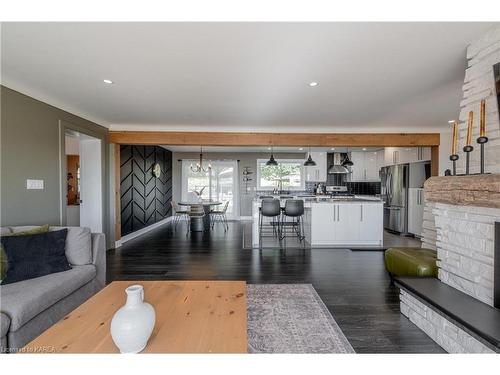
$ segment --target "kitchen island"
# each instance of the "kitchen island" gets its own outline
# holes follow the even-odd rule
[[[369,247],[383,247],[383,203],[380,199],[373,197],[360,197],[356,196],[347,198],[343,197],[332,198],[323,196],[311,197],[298,197],[292,198],[304,200],[305,213],[303,219],[306,245],[310,247],[356,248]],[[255,197],[252,208],[252,247],[259,248],[259,208],[261,204],[261,199]],[[284,208],[286,199],[281,198],[281,204]]]

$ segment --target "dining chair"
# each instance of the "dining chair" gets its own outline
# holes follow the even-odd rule
[[[172,209],[172,213],[174,217],[174,229],[175,231],[178,222],[182,220],[188,221],[189,220],[188,211],[187,209],[180,209],[178,204],[174,201],[173,200],[170,202]]]
[[[214,228],[215,222],[219,222],[223,224],[224,228],[224,231],[227,231],[228,229],[227,215],[226,215],[229,203],[227,200],[222,209],[218,210],[213,210],[210,212],[212,229]]]
[[[187,227],[186,236],[188,235],[191,230],[191,226],[197,227],[196,228],[200,231],[201,231],[205,230],[204,225],[203,219],[205,215],[205,211],[203,205],[201,204],[191,204],[188,213],[189,221]]]

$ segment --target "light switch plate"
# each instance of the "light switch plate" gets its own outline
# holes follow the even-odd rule
[[[40,190],[44,189],[44,180],[27,179],[26,182],[26,188],[30,190],[34,189],[36,190]]]

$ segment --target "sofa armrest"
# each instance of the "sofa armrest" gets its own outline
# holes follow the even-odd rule
[[[97,274],[96,277],[100,289],[104,287],[106,283],[106,256],[105,235],[102,233],[91,233],[92,249],[92,262],[96,267]]]
[[[9,331],[10,323],[10,319],[8,315],[6,313],[0,312],[0,353],[4,353],[4,352],[8,351],[7,339],[7,335]]]

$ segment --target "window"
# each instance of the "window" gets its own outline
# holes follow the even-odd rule
[[[200,195],[202,199],[223,202],[229,201],[227,213],[229,219],[239,217],[239,200],[238,196],[239,192],[238,181],[238,166],[236,161],[204,160],[204,166],[211,164],[212,168],[206,172],[200,172],[196,173],[191,170],[191,165],[195,165],[199,160],[183,160],[182,167],[181,197],[182,201],[190,201]],[[223,204],[216,208],[222,209]]]
[[[305,190],[305,181],[303,167],[303,160],[283,159],[276,159],[278,166],[266,166],[267,159],[257,159],[257,189],[272,189],[276,188],[286,190]]]

